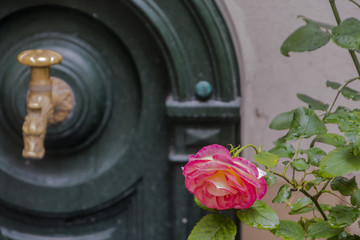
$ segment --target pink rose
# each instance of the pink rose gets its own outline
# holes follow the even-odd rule
[[[183,174],[185,177],[185,185],[190,192],[194,194],[201,203],[209,208],[221,210],[229,209],[233,208],[238,209],[243,209],[251,207],[257,199],[262,199],[268,189],[264,177],[265,173],[248,160],[240,157],[232,158],[228,150],[222,146],[214,144],[202,148],[195,156],[191,155],[188,162],[183,169]]]

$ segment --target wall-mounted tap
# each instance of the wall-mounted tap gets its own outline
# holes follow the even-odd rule
[[[23,52],[18,55],[18,61],[22,64],[30,66],[31,74],[27,99],[27,114],[22,128],[24,141],[24,148],[22,153],[23,157],[37,159],[42,159],[45,153],[44,141],[48,125],[63,122],[70,114],[74,105],[74,99],[72,90],[66,82],[58,78],[52,77],[50,75],[50,66],[62,62],[62,56],[56,52],[48,50],[36,49],[38,50],[28,50]]]

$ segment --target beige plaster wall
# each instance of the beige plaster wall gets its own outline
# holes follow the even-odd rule
[[[320,21],[336,24],[328,0],[217,0],[220,7],[231,29],[237,50],[241,74],[242,98],[241,114],[242,120],[241,137],[243,145],[250,143],[264,146],[266,150],[272,147],[272,142],[285,133],[268,129],[269,122],[279,113],[293,109],[303,104],[296,98],[296,93],[303,93],[317,98],[325,102],[331,102],[336,92],[325,87],[326,80],[343,82],[357,75],[348,52],[337,47],[332,43],[314,52],[300,53],[290,53],[290,58],[282,56],[279,50],[282,43],[289,34],[305,23],[296,16],[301,15]],[[265,231],[252,229],[245,226],[242,234],[243,240],[254,239],[280,239]],[[346,0],[338,0],[337,2],[342,18],[353,16],[359,16],[359,9]],[[280,211],[282,219],[289,219],[288,210],[282,206],[270,205]],[[276,186],[270,189],[265,201],[270,203],[277,191]],[[251,158],[253,152],[245,152],[245,157]],[[329,201],[338,201],[333,198]]]

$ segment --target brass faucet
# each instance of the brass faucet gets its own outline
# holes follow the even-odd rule
[[[28,50],[23,52],[18,55],[18,61],[22,64],[30,66],[31,74],[27,99],[27,114],[25,118],[25,121],[22,127],[24,143],[24,148],[22,154],[24,158],[42,159],[45,153],[44,145],[44,141],[48,125],[51,124],[57,124],[68,118],[74,106],[74,98],[73,93],[69,85],[61,79],[50,76],[50,66],[62,62],[62,56],[56,52],[48,50],[37,49],[35,50]]]

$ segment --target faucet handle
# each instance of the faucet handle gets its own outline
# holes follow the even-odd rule
[[[32,50],[27,50],[22,52],[17,56],[18,60],[21,64],[26,65],[32,67],[46,67],[60,63],[62,60],[62,56],[58,53],[54,51],[49,50],[37,49],[33,50],[31,49]]]

